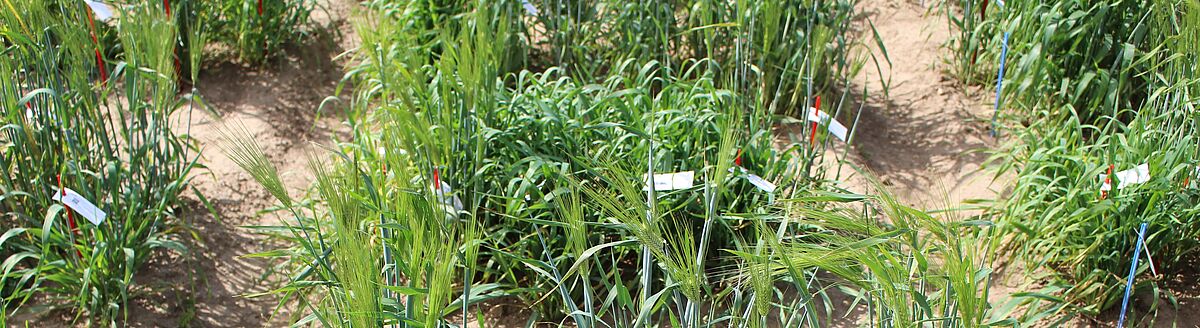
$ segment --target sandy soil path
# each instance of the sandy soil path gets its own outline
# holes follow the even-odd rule
[[[984,153],[997,142],[989,136],[989,122],[993,107],[983,98],[993,93],[961,88],[954,80],[943,73],[947,68],[941,47],[950,37],[950,30],[944,17],[922,5],[918,0],[867,0],[860,3],[860,10],[872,20],[881,37],[891,63],[882,67],[882,74],[871,64],[857,80],[858,89],[865,85],[874,90],[866,104],[856,137],[855,147],[862,165],[877,175],[884,184],[902,200],[919,207],[936,208],[959,205],[963,200],[993,198],[1002,186],[992,184],[992,175],[980,169],[988,154]],[[891,86],[886,97],[880,90],[880,75]]]
[[[294,196],[302,194],[311,182],[304,159],[307,154],[324,152],[320,145],[330,145],[333,135],[346,133],[336,109],[320,114],[317,109],[325,97],[332,95],[346,69],[333,59],[352,45],[346,40],[357,40],[353,35],[318,34],[312,41],[288,49],[288,57],[258,69],[225,62],[204,68],[197,86],[203,99],[220,116],[214,117],[197,110],[193,112],[191,132],[202,152],[200,163],[205,166],[194,178],[192,186],[210,202],[216,215],[212,215],[193,192],[184,195],[183,219],[191,222],[198,240],[190,256],[160,256],[152,260],[138,281],[146,292],[131,305],[130,327],[153,327],[191,326],[206,327],[279,327],[288,325],[291,307],[277,308],[278,300],[275,296],[247,297],[278,285],[271,281],[274,262],[248,255],[283,247],[250,227],[279,224],[284,217],[263,211],[279,203],[219,150],[221,120],[235,122],[245,126],[279,170],[286,185]],[[353,33],[347,20],[355,3],[349,0],[321,1],[322,8],[313,13],[314,20],[344,34]]]

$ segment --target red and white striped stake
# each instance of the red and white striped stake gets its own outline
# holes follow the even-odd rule
[[[1113,170],[1115,165],[1111,164],[1110,164],[1107,170],[1107,172],[1105,176],[1104,184],[1109,185],[1111,185],[1111,178]],[[1103,200],[1106,199],[1107,195],[1107,190],[1102,190],[1101,193],[1101,198],[1099,199]]]
[[[1100,187],[1102,200],[1107,197],[1107,191],[1114,188],[1111,184],[1112,177],[1116,177],[1119,183],[1115,188],[1122,189],[1134,185],[1149,182],[1151,178],[1150,171],[1148,163],[1144,163],[1133,168],[1115,173],[1113,171],[1115,167],[1112,165],[1109,166],[1108,173],[1099,175],[1097,179],[1103,179],[1104,183]]]

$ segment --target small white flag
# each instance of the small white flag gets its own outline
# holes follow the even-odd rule
[[[810,108],[807,117],[808,121],[815,122],[819,124],[824,124],[828,126],[828,131],[840,140],[846,143],[848,131],[847,127],[843,125],[824,112],[818,110],[814,108]]]
[[[96,206],[90,201],[72,189],[66,188],[65,189],[54,192],[53,200],[62,202],[63,204],[79,213],[89,221],[96,225],[102,224],[106,217],[106,213]]]
[[[537,16],[539,12],[537,8],[531,3],[526,0],[523,0],[522,3],[523,8],[525,9],[528,15],[533,16]]]
[[[653,186],[655,191],[673,190],[690,188],[693,186],[694,176],[694,171],[686,171],[682,172],[663,174],[653,174]],[[646,184],[650,185],[649,179],[647,179]]]
[[[1113,175],[1119,183],[1116,189],[1123,189],[1131,185],[1144,183],[1150,181],[1150,176],[1148,164],[1141,164],[1133,169],[1117,172]],[[1104,182],[1100,188],[1103,191],[1108,191],[1112,189],[1110,183],[1106,179],[1108,174],[1099,174],[1098,178]]]
[[[32,123],[36,122],[36,115],[35,111],[31,108],[27,107],[25,113],[27,122]],[[50,121],[57,122],[57,118],[53,111],[48,111],[43,113]]]
[[[754,174],[747,174],[746,178],[751,184],[764,191],[768,193],[772,193],[776,189],[776,185]]]
[[[439,181],[439,188],[430,188],[438,198],[439,202],[448,207],[453,209],[455,215],[463,210],[464,206],[460,199],[455,195],[454,195],[450,185],[443,181]]]
[[[90,0],[83,0],[86,5],[92,10],[96,19],[102,21],[107,21],[113,17],[113,9],[108,5],[100,1]]]
[[[728,171],[735,174],[741,173],[741,176],[746,178],[746,180],[759,189],[769,193],[773,193],[777,186],[761,177],[751,173],[743,167],[738,166],[736,167],[730,167]]]

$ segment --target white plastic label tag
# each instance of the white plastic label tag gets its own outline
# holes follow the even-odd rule
[[[528,15],[533,16],[537,16],[539,12],[537,8],[532,4],[526,0],[523,0],[522,3],[523,8],[525,9]]]
[[[1144,183],[1149,181],[1151,177],[1149,171],[1148,164],[1141,164],[1133,169],[1117,172],[1113,175],[1119,183],[1116,189],[1123,189],[1131,185]],[[1106,181],[1101,185],[1100,190],[1104,191],[1108,191],[1112,189],[1110,183]],[[1099,174],[1098,177],[1101,181],[1105,181],[1108,174]]]
[[[653,186],[655,191],[659,191],[683,189],[691,188],[693,186],[694,176],[694,171],[685,171],[681,172],[664,174],[653,174]],[[645,185],[651,185],[648,178]]]
[[[807,117],[808,121],[815,122],[819,124],[824,124],[828,126],[828,131],[840,140],[844,142],[847,140],[848,128],[837,121],[827,114],[814,108],[810,108]]]
[[[89,7],[93,12],[96,19],[102,21],[107,21],[113,17],[113,13],[112,8],[108,5],[100,1],[87,0],[83,0]]]
[[[439,188],[430,188],[438,198],[439,202],[446,206],[451,207],[457,213],[462,211],[464,207],[462,201],[455,195],[454,195],[450,185],[443,181],[439,181],[440,184]]]
[[[756,175],[752,174],[747,174],[746,178],[751,184],[760,189],[768,193],[772,193],[776,189],[776,185]]]
[[[107,214],[90,201],[72,189],[66,188],[62,190],[54,192],[53,200],[62,202],[63,204],[79,213],[95,225],[101,224],[106,218]]]

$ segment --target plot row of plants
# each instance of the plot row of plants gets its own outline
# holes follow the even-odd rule
[[[469,1],[435,8],[430,2],[371,1],[356,26],[362,42],[349,76],[355,87],[351,95],[324,102],[344,109],[352,136],[308,161],[316,182],[309,197],[295,198],[287,192],[277,171],[251,136],[233,123],[227,130],[225,152],[277,198],[289,220],[261,229],[291,246],[255,255],[280,259],[287,283],[271,293],[300,308],[291,319],[296,325],[442,327],[487,320],[478,303],[502,298],[532,307],[535,321],[591,327],[825,325],[861,304],[873,326],[916,327],[931,323],[949,327],[1010,323],[988,305],[988,250],[979,248],[990,232],[989,222],[931,215],[898,204],[885,193],[870,197],[839,189],[841,159],[823,122],[810,126],[786,148],[774,147],[779,93],[807,101],[810,83],[843,83],[845,76],[823,77],[783,64],[816,61],[814,48],[827,48],[851,32],[842,28],[824,42],[789,33],[784,40],[798,47],[796,59],[751,60],[752,48],[711,40],[710,51],[731,51],[730,56],[688,56],[660,50],[644,53],[627,44],[629,55],[585,61],[553,61],[551,68],[529,71],[519,58],[533,52],[512,41],[535,12],[539,20],[553,9],[523,10],[520,2]],[[765,27],[742,20],[776,7],[798,26],[826,24],[828,16],[812,14],[815,2],[736,2],[727,17],[678,34],[659,33],[658,37],[688,39],[711,33],[733,36],[722,41],[747,40]],[[598,35],[624,35],[620,24],[664,25],[625,18]],[[609,2],[570,2],[576,11],[604,11]],[[855,117],[838,101],[826,107],[838,117]],[[784,68],[785,74],[769,75],[756,61]],[[696,1],[669,5],[696,9],[715,2]],[[832,302],[837,295],[849,295],[853,305]],[[778,93],[781,80],[796,86]],[[832,61],[855,62],[846,53]]]
[[[509,32],[495,43],[504,45],[499,58],[501,72],[515,72],[524,68],[539,70],[555,66],[565,75],[593,82],[607,77],[627,59],[634,58],[657,61],[668,67],[678,67],[687,61],[705,58],[722,64],[738,62],[746,64],[713,71],[727,81],[746,81],[751,76],[762,76],[763,85],[741,85],[736,88],[760,87],[771,102],[769,108],[801,117],[815,94],[844,91],[849,85],[847,77],[857,75],[864,64],[887,65],[886,51],[879,53],[863,52],[864,40],[879,40],[870,34],[861,39],[857,34],[875,31],[858,31],[855,22],[860,19],[853,0],[821,1],[788,0],[770,1],[679,1],[635,2],[611,0],[505,0],[492,2],[490,11],[497,14],[488,21],[509,20]],[[377,0],[364,2],[365,6],[385,15],[402,21],[401,30],[419,34],[418,41],[435,53],[454,44],[443,44],[439,34],[460,29],[473,6],[471,0],[458,0],[433,2]]]
[[[1153,261],[1137,262],[1133,292],[1153,295],[1155,307],[1159,307],[1162,284],[1200,252],[1200,222],[1196,221],[1197,201],[1198,127],[1200,116],[1196,109],[1200,80],[1194,75],[1200,42],[1200,3],[1191,0],[1060,2],[1010,1],[991,4],[971,0],[949,5],[951,23],[960,33],[951,46],[955,72],[969,84],[996,79],[995,70],[1004,67],[998,101],[999,131],[1010,142],[994,156],[1002,174],[1016,175],[1013,193],[995,207],[1005,242],[1002,248],[1036,274],[1048,273],[1051,283],[1032,313],[1055,314],[1064,319],[1075,313],[1095,314],[1122,303],[1137,240],[1137,228],[1143,223],[1149,224],[1144,246]],[[1128,174],[1145,163],[1145,174]],[[1008,52],[1003,66],[999,65],[1006,47]],[[1143,320],[1153,321],[1153,308]]]
[[[0,86],[4,109],[3,183],[4,196],[0,208],[4,214],[3,256],[2,294],[5,313],[20,311],[25,304],[35,303],[43,310],[68,308],[90,325],[109,325],[124,313],[134,274],[156,249],[184,250],[182,242],[171,236],[183,228],[172,216],[176,197],[186,188],[188,172],[195,167],[196,153],[187,140],[171,129],[177,120],[172,116],[185,101],[177,100],[176,68],[172,52],[179,31],[163,11],[146,6],[134,8],[120,22],[122,28],[113,34],[124,50],[123,59],[110,69],[96,62],[101,58],[90,11],[83,5],[64,7],[41,1],[13,3],[14,10],[0,11],[5,27],[3,36],[6,47],[0,58],[0,69],[7,74]],[[99,206],[106,215],[105,219],[70,210],[54,198],[70,189]]]
[[[191,113],[201,107],[196,90],[202,55],[211,42],[227,45],[245,61],[257,62],[298,37],[313,5],[304,1],[260,1],[254,15],[246,14],[253,1],[157,1],[105,3],[94,1],[25,0],[4,2],[0,9],[0,105],[3,109],[0,160],[4,178],[0,181],[0,226],[4,232],[0,239],[0,326],[13,314],[38,316],[61,313],[89,326],[116,326],[126,318],[138,271],[157,250],[186,253],[190,240],[187,224],[176,217],[179,195],[188,189],[189,173],[198,168],[198,152],[187,135]],[[193,81],[191,93],[180,97],[181,80]]]

